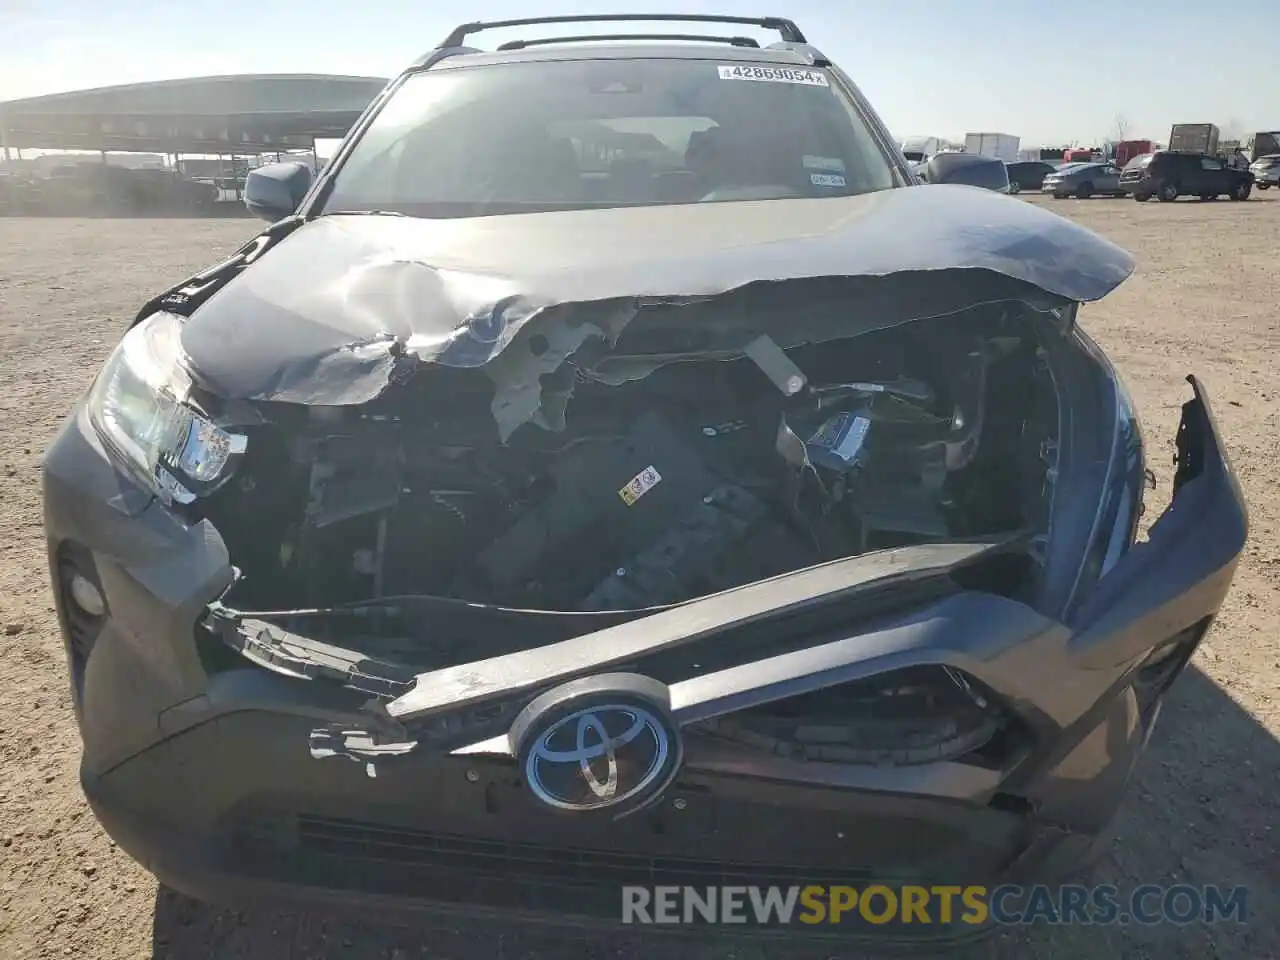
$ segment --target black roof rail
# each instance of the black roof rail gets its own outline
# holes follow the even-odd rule
[[[626,14],[566,15],[516,19],[497,21],[480,21],[459,25],[440,43],[439,48],[461,47],[469,35],[486,30],[522,26],[567,23],[627,22],[632,21],[666,22],[730,23],[755,26],[763,29],[776,30],[784,41],[796,43],[807,43],[806,39],[796,24],[789,19],[776,17],[754,18],[724,15],[688,14],[665,13],[661,14],[630,13]]]
[[[521,50],[528,47],[560,43],[606,41],[639,40],[653,41],[658,40],[724,43],[739,47],[759,48],[759,44],[754,38],[690,34],[635,33],[636,34],[615,34],[581,35],[509,41],[498,46],[497,51]]]

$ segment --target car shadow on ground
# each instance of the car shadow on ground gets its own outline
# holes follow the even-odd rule
[[[1274,787],[1280,780],[1280,744],[1221,688],[1193,665],[1174,686],[1148,752],[1139,767],[1109,851],[1092,870],[1091,882],[1117,885],[1123,891],[1145,883],[1248,886],[1249,923],[1220,925],[1032,928],[1011,929],[951,957],[1016,958],[1131,956],[1246,958],[1266,956],[1280,939],[1268,906],[1280,896],[1280,858],[1272,826],[1279,805]],[[812,945],[728,937],[692,942],[661,936],[588,935],[460,921],[404,924],[331,916],[315,910],[283,910],[266,906],[244,910],[218,909],[161,888],[156,899],[153,933],[153,960],[260,960],[348,958],[358,960],[628,960],[661,956],[665,960],[850,960],[887,954],[828,942]]]

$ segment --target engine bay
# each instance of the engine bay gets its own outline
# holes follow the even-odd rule
[[[1034,316],[987,306],[972,323],[943,318],[786,350],[762,333],[735,356],[667,363],[640,378],[605,384],[569,359],[553,376],[571,379],[563,424],[523,423],[503,440],[491,415],[494,384],[479,370],[435,369],[360,407],[276,406],[251,430],[247,456],[235,478],[209,500],[208,514],[225,538],[239,574],[238,602],[265,608],[314,607],[408,595],[432,595],[512,608],[564,611],[636,610],[672,604],[827,561],[887,547],[1017,530],[1043,524],[1048,509],[1045,449],[1057,436],[1057,402]]]

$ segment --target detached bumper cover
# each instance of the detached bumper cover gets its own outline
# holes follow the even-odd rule
[[[1169,685],[1184,667],[1225,596],[1247,533],[1247,512],[1200,383],[1192,379],[1194,397],[1183,407],[1173,505],[1061,624],[1013,600],[965,587],[950,572],[996,545],[939,545],[930,564],[915,556],[898,574],[951,586],[860,621],[791,640],[785,651],[669,684],[669,712],[684,729],[684,759],[676,779],[644,813],[617,821],[551,811],[523,787],[508,729],[512,715],[542,690],[623,666],[641,673],[646,656],[699,628],[678,610],[542,650],[420,675],[252,624],[252,617],[213,607],[214,630],[243,640],[234,654],[202,625],[231,577],[224,545],[207,523],[184,527],[163,511],[122,495],[81,417],[72,418],[46,458],[46,518],[55,577],[70,544],[84,544],[110,609],[86,659],[59,594],[85,748],[81,777],[96,814],[124,849],[175,888],[209,899],[231,901],[271,894],[348,903],[502,913],[578,924],[618,921],[621,884],[844,883],[903,880],[970,884],[1040,877],[1071,869],[1111,820]],[[1013,720],[1019,735],[984,753],[933,763],[875,765],[804,760],[717,737],[706,721],[820,688],[920,665],[945,666],[977,681]],[[838,589],[857,592],[859,561],[869,590],[887,553],[840,566],[843,584],[815,585],[837,565],[743,588],[734,606],[739,619]],[[701,627],[724,624],[723,610]]]

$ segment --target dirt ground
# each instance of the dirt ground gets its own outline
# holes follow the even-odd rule
[[[80,795],[76,775],[79,753],[61,648],[47,586],[39,489],[40,452],[145,297],[231,251],[256,228],[246,220],[138,220],[0,219],[0,957],[135,958],[377,958],[449,960],[679,957],[707,960],[759,960],[800,955],[791,947],[722,942],[690,947],[629,937],[598,940],[476,926],[392,928],[264,907],[247,912],[219,911],[162,890],[101,832]],[[1108,199],[1041,201],[1136,253],[1138,274],[1108,299],[1083,311],[1081,321],[1118,363],[1142,411],[1157,482],[1149,517],[1165,506],[1171,474],[1171,441],[1190,371],[1206,381],[1252,511],[1251,542],[1221,617],[1170,701],[1125,809],[1112,850],[1095,871],[1097,882],[1247,885],[1251,889],[1249,926],[1041,928],[1004,933],[974,955],[1003,958],[1212,958],[1252,960],[1279,955],[1280,860],[1275,826],[1280,805],[1280,712],[1276,700],[1280,668],[1280,319],[1280,196],[1257,193],[1248,203],[1144,204]],[[861,955],[826,947],[816,957]]]

